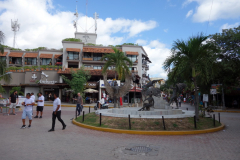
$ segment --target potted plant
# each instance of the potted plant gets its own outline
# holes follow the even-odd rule
[[[58,66],[55,65],[54,68],[57,72],[57,70]]]
[[[32,66],[32,71],[33,71],[37,70],[38,66]]]
[[[47,66],[46,65],[42,65],[40,66],[41,70],[46,70]]]
[[[69,56],[67,56],[67,60],[69,60]]]
[[[16,67],[17,72],[21,72],[22,67]]]
[[[62,66],[58,66],[60,72],[62,70]]]
[[[25,57],[25,65],[27,65],[27,59]]]
[[[28,71],[32,68],[28,66],[24,66],[24,70],[27,71]]]

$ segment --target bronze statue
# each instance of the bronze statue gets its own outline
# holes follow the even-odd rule
[[[186,84],[182,83],[179,83],[174,86],[176,87],[170,87],[173,89],[173,93],[170,99],[169,104],[170,105],[174,100],[176,103],[177,109],[178,107],[177,97],[178,95],[176,94],[181,94],[184,89],[186,88]]]

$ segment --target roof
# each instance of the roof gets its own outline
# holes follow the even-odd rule
[[[139,55],[138,52],[134,52],[126,51],[126,54],[129,55]]]
[[[86,47],[83,47],[83,52],[87,52],[100,53],[114,53],[114,50],[113,49],[105,48],[92,48],[88,47],[90,48]]]
[[[4,52],[3,54],[0,54],[0,56],[6,56],[8,52]]]
[[[33,58],[37,58],[38,54],[39,53],[27,53],[23,56],[26,57]]]
[[[10,52],[9,57],[22,57],[23,53],[19,52]]]
[[[60,57],[61,56],[63,55],[61,54],[55,54],[54,57],[56,59]]]
[[[81,49],[75,48],[66,48],[66,51],[79,52],[81,51]]]
[[[40,56],[40,58],[52,58],[53,56],[53,54],[45,54],[41,53]]]
[[[99,69],[95,69],[91,70],[87,70],[90,72],[90,75],[95,75],[102,76],[103,74],[102,75],[102,70],[101,69],[97,70]],[[59,74],[71,74],[71,70],[70,68],[66,68],[63,72],[63,70],[58,71]],[[108,76],[115,76],[115,71],[111,70],[108,70],[107,72]],[[74,71],[79,70],[75,68],[73,69],[72,70]]]

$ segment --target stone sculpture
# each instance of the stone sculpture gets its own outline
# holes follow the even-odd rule
[[[112,86],[108,83],[107,78],[107,73],[105,73],[104,75],[103,73],[104,83],[104,84],[106,88],[106,90],[109,96],[114,99],[114,108],[116,108],[116,103],[118,102],[119,98],[120,97],[125,96],[129,91],[130,86],[131,88],[131,74],[126,74],[125,77],[125,81],[124,85],[118,86],[117,82],[115,79],[112,84],[113,84]]]
[[[182,83],[179,83],[174,86],[176,87],[172,87],[173,91],[173,93],[171,97],[168,105],[170,106],[170,105],[174,100],[176,103],[178,109],[178,105],[177,98],[178,94],[181,94],[184,89],[186,88],[186,84]]]

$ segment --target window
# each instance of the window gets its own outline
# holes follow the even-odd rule
[[[36,61],[37,63],[37,59],[35,58],[25,58],[25,65],[37,65]]]
[[[137,56],[135,55],[127,55],[127,56],[132,62],[136,62],[137,60]]]
[[[1,56],[0,59],[2,61],[6,61],[6,57],[5,56]]]
[[[91,53],[84,53],[84,58],[91,58]]]
[[[9,57],[9,63],[12,64],[17,64],[21,65],[22,63],[22,58],[20,57]]]
[[[68,52],[68,60],[79,60],[79,53],[77,52]]]
[[[50,61],[51,63],[51,58],[42,58],[42,62],[41,65],[49,65]]]
[[[98,53],[93,53],[93,61],[100,61],[101,57],[102,59],[102,54]]]
[[[102,69],[102,66],[93,66],[93,69]]]
[[[86,69],[90,69],[91,67],[91,65],[84,65],[84,66]]]

